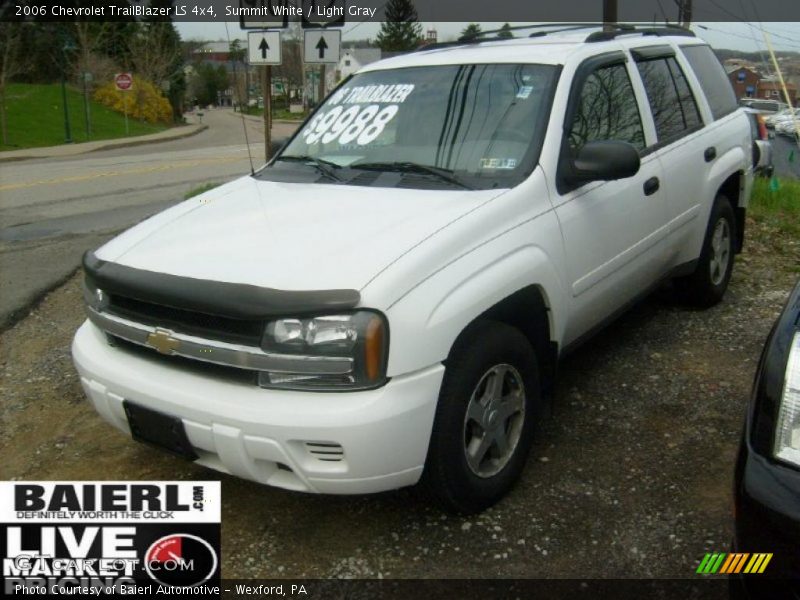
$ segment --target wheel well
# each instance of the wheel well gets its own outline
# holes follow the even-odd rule
[[[741,252],[743,245],[745,229],[745,221],[746,209],[740,206],[740,199],[742,191],[743,172],[736,172],[727,178],[719,188],[718,193],[726,196],[731,202],[736,219],[736,253]]]
[[[499,321],[516,328],[524,334],[534,349],[537,357],[540,377],[542,384],[542,394],[545,399],[549,400],[556,373],[558,346],[556,342],[551,341],[551,332],[550,313],[541,289],[535,285],[530,285],[518,291],[491,307],[475,319],[470,325],[479,321]]]

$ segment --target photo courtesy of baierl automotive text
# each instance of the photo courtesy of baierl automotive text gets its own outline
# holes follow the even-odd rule
[[[0,368],[0,537],[5,595],[180,595],[192,597],[405,597],[415,594],[489,598],[528,597],[792,598],[800,594],[800,274],[800,9],[774,1],[646,0],[633,6],[614,0],[460,2],[456,0],[114,0],[107,2],[9,2],[0,7]]]

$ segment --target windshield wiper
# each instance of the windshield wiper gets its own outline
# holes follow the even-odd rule
[[[396,161],[394,162],[373,162],[355,163],[348,165],[348,168],[354,169],[373,170],[404,173],[409,172],[421,173],[435,176],[439,179],[465,189],[472,190],[474,188],[464,183],[453,175],[453,170],[406,161]]]
[[[287,161],[309,163],[314,165],[319,172],[336,181],[342,181],[342,180],[335,171],[342,167],[333,162],[318,158],[306,155],[281,155],[275,161]]]

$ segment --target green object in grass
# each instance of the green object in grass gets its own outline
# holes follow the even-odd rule
[[[775,192],[779,191],[780,187],[780,184],[778,178],[773,176],[770,181],[769,188],[771,192]]]

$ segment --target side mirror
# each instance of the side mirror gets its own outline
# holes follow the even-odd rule
[[[636,174],[640,167],[640,159],[639,154],[635,147],[628,142],[609,140],[588,142],[580,149],[570,162],[565,178],[571,184],[581,184],[593,181],[609,181],[627,178]]]
[[[753,168],[765,168],[770,166],[773,161],[773,151],[770,141],[754,140],[753,145]]]

